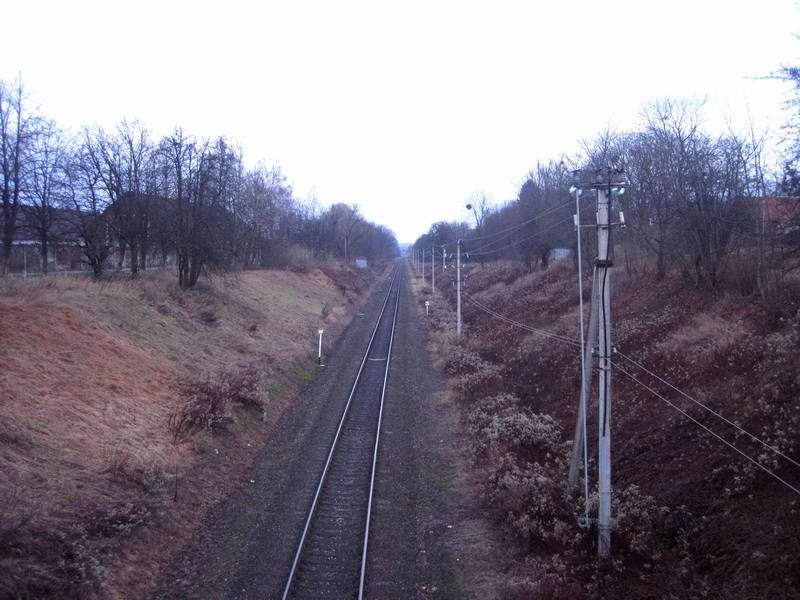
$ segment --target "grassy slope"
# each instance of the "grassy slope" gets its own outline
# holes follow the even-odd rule
[[[565,598],[582,597],[676,598],[705,596],[719,598],[798,597],[800,585],[800,516],[797,496],[618,372],[615,377],[613,476],[616,493],[622,503],[614,564],[579,570],[594,555],[594,533],[580,535],[578,542],[569,539],[577,530],[569,504],[552,511],[569,526],[567,533],[545,539],[523,533],[533,529],[526,517],[547,514],[543,508],[530,509],[507,503],[515,513],[494,512],[520,544],[513,560],[520,570],[518,592]],[[800,319],[797,295],[785,303],[782,320],[770,321],[756,302],[736,296],[689,287],[678,277],[656,284],[651,278],[616,273],[614,283],[615,347],[797,460],[800,429]],[[565,444],[572,436],[577,401],[579,365],[575,349],[497,321],[465,302],[466,348],[500,369],[500,376],[478,381],[469,369],[454,381],[468,415],[481,398],[506,391],[520,397],[520,408],[555,417]],[[528,274],[511,265],[488,265],[471,275],[469,293],[498,312],[536,327],[577,338],[577,280],[570,264],[560,264],[548,271]],[[784,478],[800,488],[800,470],[775,457],[644,373],[636,376],[752,456],[761,457]],[[505,431],[494,424],[484,430],[499,451],[477,464],[489,474],[502,471],[500,454],[510,449],[523,463],[536,455],[536,445],[501,439]],[[552,505],[558,506],[563,464],[541,462],[554,481],[527,489],[516,480],[510,488],[519,493],[552,491]],[[589,449],[595,450],[596,402],[589,409]],[[604,583],[591,579],[599,572],[609,575]],[[633,485],[641,492],[624,497]]]
[[[81,279],[49,279],[32,282],[4,282],[0,295],[0,539],[6,550],[0,553],[0,596],[4,592],[42,596],[89,595],[93,585],[104,595],[116,595],[141,589],[197,523],[204,512],[237,479],[277,416],[290,405],[292,396],[307,379],[318,325],[334,332],[342,326],[349,302],[367,286],[369,277],[335,268],[301,274],[279,271],[254,271],[204,285],[188,293],[180,292],[168,274],[150,274],[139,281],[97,283]],[[269,395],[264,426],[258,416],[240,411],[225,435],[201,434],[177,449],[171,445],[166,429],[168,415],[176,403],[178,377],[205,377],[248,364],[262,368]],[[180,502],[172,504],[176,460],[182,483]]]

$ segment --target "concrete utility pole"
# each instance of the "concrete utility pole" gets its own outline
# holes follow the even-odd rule
[[[612,364],[611,357],[613,350],[611,340],[612,325],[611,316],[611,272],[614,264],[611,259],[610,214],[611,193],[622,193],[624,184],[612,182],[612,169],[608,166],[606,181],[597,185],[598,199],[597,221],[598,255],[596,261],[596,270],[599,286],[599,332],[598,339],[599,373],[598,473],[599,491],[598,526],[598,554],[602,557],[609,556],[611,548],[611,533],[610,528],[612,495],[611,486],[611,417],[612,413],[611,370]]]
[[[578,274],[580,342],[582,351],[581,362],[581,388],[579,402],[579,407],[574,436],[574,440],[568,479],[568,491],[571,492],[576,487],[579,470],[581,455],[586,453],[585,438],[587,396],[587,374],[592,372],[587,366],[587,354],[585,340],[582,265],[581,227],[580,216],[580,197],[584,191],[574,184],[570,189],[570,193],[574,193],[575,197],[576,211],[574,215],[574,224],[577,236],[577,258]],[[584,481],[588,481],[587,473],[584,473]],[[587,461],[584,457],[583,465],[587,466]],[[593,339],[594,335],[589,334],[589,340]],[[585,496],[588,497],[588,490],[585,490]],[[592,293],[592,303],[595,298]],[[594,311],[590,315],[590,322]],[[584,523],[585,528],[589,523]]]
[[[611,196],[623,194],[625,185],[622,171],[608,167],[604,179],[602,171],[596,171],[594,181],[583,184],[576,182],[571,191],[576,192],[576,225],[578,229],[578,248],[580,252],[579,190],[597,191],[597,229],[598,247],[593,276],[589,329],[581,365],[583,373],[579,409],[569,477],[569,486],[572,490],[577,482],[581,451],[586,464],[586,409],[589,391],[591,387],[592,341],[597,335],[597,355],[599,359],[598,436],[598,480],[599,502],[597,523],[598,527],[598,555],[602,557],[609,556],[611,549],[611,506],[612,498],[611,475],[611,422],[612,408],[611,375],[613,347],[611,341],[612,326],[611,313],[611,271],[613,267],[610,213]],[[621,212],[619,226],[624,226]],[[583,334],[582,314],[581,310],[581,329]],[[581,172],[576,171],[576,181]],[[588,495],[588,483],[584,492]],[[581,263],[579,258],[579,277]]]
[[[593,342],[598,334],[598,298],[597,289],[594,283],[597,281],[596,267],[592,279],[593,283],[590,298],[590,304],[589,323],[585,338],[589,342],[584,347],[584,353],[582,359],[582,382],[580,394],[579,407],[568,479],[568,489],[573,490],[577,484],[582,457],[584,460],[584,464],[588,464],[587,458],[586,435],[586,414],[593,376]],[[580,324],[583,330],[583,323]],[[585,487],[589,486],[585,482]]]
[[[446,245],[442,245],[442,266],[443,274],[446,267]]]
[[[461,295],[461,248],[462,240],[458,239],[457,244],[456,278],[457,282],[457,337],[461,339],[462,331]]]
[[[431,292],[432,298],[435,294],[435,246],[432,245],[431,254],[431,268],[432,290],[432,294]]]

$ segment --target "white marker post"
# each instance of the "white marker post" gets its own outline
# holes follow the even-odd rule
[[[322,347],[323,329],[319,328],[321,329],[318,329],[319,340],[318,345],[318,365],[321,366],[321,355]]]
[[[426,315],[427,317],[429,313],[430,302],[431,301],[427,300],[425,301]]]

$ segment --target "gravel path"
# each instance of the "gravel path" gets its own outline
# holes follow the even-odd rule
[[[241,488],[213,510],[180,559],[162,579],[154,598],[280,598],[304,521],[336,426],[389,284],[388,273],[362,307],[363,316],[354,318],[339,340],[327,364],[303,392],[296,406],[284,417]],[[446,546],[448,515],[453,500],[447,484],[451,467],[433,404],[427,401],[444,384],[431,365],[425,345],[425,331],[408,286],[404,284],[385,411],[367,579],[369,598],[463,598]]]

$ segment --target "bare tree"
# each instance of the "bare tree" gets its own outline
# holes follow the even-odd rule
[[[0,199],[2,211],[2,247],[0,251],[0,276],[4,276],[7,272],[12,249],[14,235],[17,227],[17,217],[20,209],[28,166],[28,154],[29,148],[36,134],[37,119],[35,114],[27,110],[25,93],[21,81],[17,81],[13,88],[0,80]]]
[[[197,141],[178,129],[171,135],[164,138],[159,146],[159,153],[169,170],[171,183],[168,188],[175,211],[175,244],[177,259],[179,284],[182,289],[189,289],[195,286],[203,271],[228,268],[234,263],[230,238],[234,231],[233,225],[234,215],[230,209],[239,190],[237,177],[241,167],[241,158],[221,137],[213,143]]]
[[[61,132],[57,130],[55,123],[51,121],[44,121],[39,133],[34,140],[31,151],[29,181],[25,196],[27,202],[26,211],[26,225],[39,241],[43,274],[48,272],[48,259],[51,244],[59,239],[54,239],[54,228],[59,219],[59,208],[65,201],[66,171],[68,157]]]
[[[87,156],[104,188],[106,194],[110,200],[111,222],[118,242],[121,257],[127,248],[132,278],[136,276],[145,259],[147,251],[150,201],[154,190],[155,166],[148,132],[138,122],[130,123],[123,120],[112,135],[102,129],[84,130],[84,140]]]
[[[100,174],[96,168],[85,141],[71,152],[69,161],[65,165],[65,177],[64,181],[65,203],[72,209],[67,214],[73,231],[81,241],[81,247],[85,262],[90,266],[96,279],[101,277],[112,250],[110,219],[108,208],[110,200],[104,192]]]
[[[354,242],[364,234],[362,227],[363,219],[360,215],[358,207],[354,205],[348,205],[340,203],[332,205],[329,211],[330,219],[333,224],[333,231],[339,251],[345,262],[349,262],[350,250]]]

